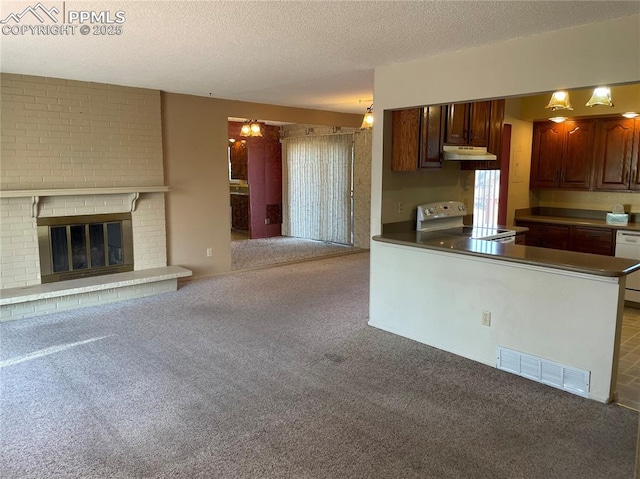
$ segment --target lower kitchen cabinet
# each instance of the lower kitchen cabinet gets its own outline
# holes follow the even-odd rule
[[[517,221],[515,225],[529,228],[525,238],[525,244],[529,246],[536,246],[549,248],[566,250],[570,249],[570,245],[571,235],[570,226],[548,224],[533,222],[525,222]]]
[[[613,256],[615,251],[615,237],[613,229],[603,228],[581,227],[573,226],[572,242],[574,251],[611,256]]]
[[[580,252],[610,256],[614,256],[615,242],[615,236],[613,228],[606,228],[545,223],[516,220],[515,225],[529,228],[525,237],[525,245]]]

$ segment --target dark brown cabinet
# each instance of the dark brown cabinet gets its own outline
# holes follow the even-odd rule
[[[530,185],[532,189],[541,188],[557,188],[590,189],[595,131],[595,124],[593,120],[581,120],[579,121],[569,121],[559,124],[547,121],[534,123],[533,132]]]
[[[599,126],[597,134],[596,167],[596,181],[595,188],[599,190],[627,190],[639,188],[638,175],[638,165],[637,138],[640,128],[636,127],[640,123],[632,119],[615,118],[617,119],[601,120]]]
[[[597,228],[578,226],[574,226],[572,238],[572,250],[580,252],[613,256],[615,247],[615,237],[613,229],[603,228]]]
[[[422,108],[412,108],[414,109],[397,110],[392,112],[392,148],[391,171],[415,171],[418,166],[421,113]]]
[[[603,255],[613,256],[615,248],[615,232],[612,228],[554,224],[531,221],[516,220],[515,225],[529,228],[525,236],[525,245],[534,246]]]
[[[549,224],[534,222],[516,221],[516,226],[523,226],[530,229],[526,232],[525,243],[528,246],[537,246],[541,247],[565,250],[570,250],[571,235],[570,226]]]
[[[491,113],[492,101],[481,101],[481,102],[449,104],[446,108],[446,119],[444,143],[450,145],[460,145],[481,146],[488,147],[491,127]]]
[[[442,165],[441,153],[442,115],[442,106],[430,106],[428,107],[392,111],[392,148],[391,171],[415,171],[419,168],[436,168]]]
[[[505,99],[495,100],[489,102],[476,102],[483,105],[473,109],[477,114],[488,115],[489,120],[488,139],[485,145],[474,144],[473,146],[487,146],[487,151],[496,155],[498,160],[492,161],[466,161],[461,163],[461,170],[478,170],[501,169],[502,161],[501,155],[502,151],[502,140],[505,105]],[[482,138],[485,142],[486,130],[480,130],[476,129],[476,131],[483,131],[482,135],[474,136],[475,139]],[[486,103],[490,104],[490,111],[486,112]]]
[[[420,152],[419,163],[421,168],[437,168],[442,166],[441,143],[442,127],[443,119],[441,106],[430,106],[422,108],[422,117],[420,141]]]

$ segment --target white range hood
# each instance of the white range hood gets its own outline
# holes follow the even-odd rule
[[[443,146],[443,159],[446,161],[460,161],[483,160],[488,160],[492,161],[497,160],[497,155],[487,152],[487,147],[457,146]]]

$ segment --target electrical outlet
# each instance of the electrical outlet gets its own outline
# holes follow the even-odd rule
[[[398,202],[397,205],[397,210],[398,214],[403,214],[404,212],[404,207],[403,202]]]
[[[206,256],[209,257],[213,256],[212,255],[212,248],[207,248],[206,252]]]
[[[482,325],[485,326],[490,327],[491,325],[491,312],[489,311],[483,310],[482,313]]]

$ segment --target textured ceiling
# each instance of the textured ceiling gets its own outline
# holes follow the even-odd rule
[[[634,1],[254,1],[168,1],[164,2],[80,1],[52,2],[41,0],[46,9],[56,5],[61,10],[125,11],[124,33],[119,36],[72,35],[68,36],[1,35],[0,67],[2,71],[143,87],[197,95],[346,112],[363,112],[373,95],[373,71],[376,67],[523,36],[631,15],[640,12],[640,2]],[[38,2],[9,2],[2,0],[0,10],[1,20]],[[26,15],[20,23],[29,22]]]

